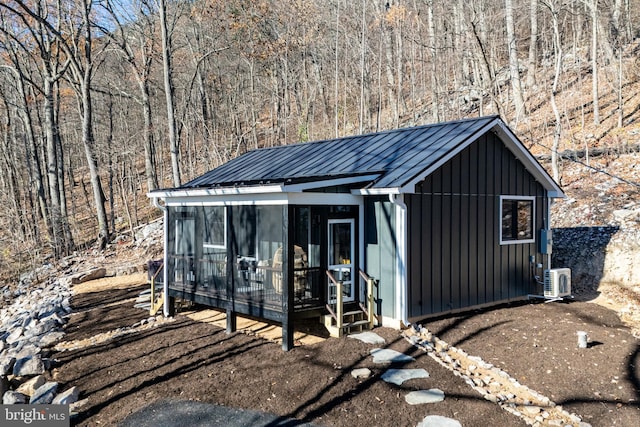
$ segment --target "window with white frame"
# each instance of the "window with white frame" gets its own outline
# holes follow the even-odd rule
[[[206,248],[226,248],[226,227],[225,206],[209,206],[204,208],[203,245]]]
[[[534,235],[535,225],[535,197],[531,196],[500,196],[500,244],[531,243],[535,241]]]

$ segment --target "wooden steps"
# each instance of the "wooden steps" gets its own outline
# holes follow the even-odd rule
[[[340,337],[355,332],[360,332],[369,328],[369,321],[365,313],[360,310],[348,311],[342,314],[342,321],[339,326],[337,320],[332,314],[326,314],[321,317],[321,321],[327,329],[332,337]]]

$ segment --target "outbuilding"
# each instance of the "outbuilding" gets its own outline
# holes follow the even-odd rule
[[[499,116],[490,116],[250,151],[179,187],[154,191],[148,195],[165,210],[165,294],[226,310],[228,330],[235,329],[235,314],[244,314],[282,323],[284,350],[293,347],[293,325],[298,318],[326,315],[336,301],[338,287],[344,303],[371,308],[379,324],[395,327],[435,315],[526,298],[542,291],[535,272],[550,267],[550,205],[554,198],[565,197],[561,189]],[[374,277],[373,307],[367,307],[366,287],[362,277]],[[171,311],[171,298],[166,298],[165,313]]]

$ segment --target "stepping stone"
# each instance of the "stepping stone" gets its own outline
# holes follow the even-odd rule
[[[398,385],[402,385],[402,383],[408,380],[420,378],[428,378],[429,376],[428,372],[423,369],[389,369],[380,376],[384,381]]]
[[[383,349],[378,348],[370,350],[370,353],[373,357],[373,362],[381,364],[396,363],[404,363],[414,361],[416,360],[412,357],[404,354],[394,350],[388,349]]]
[[[354,369],[351,373],[352,377],[356,378],[357,379],[366,379],[370,377],[371,375],[371,370],[367,368],[360,368],[358,369]]]
[[[442,416],[436,415],[429,415],[422,420],[416,427],[462,427],[460,423],[453,419]]]
[[[364,332],[348,335],[348,337],[357,339],[365,343],[370,344],[379,345],[383,345],[387,342],[377,334],[373,332],[366,331]]]
[[[422,390],[414,391],[409,393],[405,396],[405,400],[408,404],[413,405],[442,402],[445,398],[445,395],[443,391],[439,389],[430,389],[428,390]]]

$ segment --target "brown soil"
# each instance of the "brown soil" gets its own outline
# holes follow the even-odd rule
[[[159,399],[185,399],[263,411],[328,426],[391,425],[416,426],[426,415],[441,415],[457,419],[464,426],[510,426],[525,425],[522,420],[484,399],[463,381],[407,342],[398,331],[379,327],[375,331],[388,341],[387,347],[412,355],[417,360],[402,367],[427,369],[430,378],[407,381],[400,387],[385,383],[379,378],[386,367],[374,364],[369,353],[373,346],[348,338],[332,338],[298,346],[289,352],[283,352],[279,344],[259,336],[240,333],[226,334],[224,328],[179,314],[174,321],[138,326],[138,322],[149,317],[148,312],[133,308],[135,298],[144,286],[133,286],[123,289],[86,285],[72,300],[75,312],[66,328],[66,343],[83,343],[52,355],[59,362],[54,374],[62,389],[77,385],[85,402],[74,419],[74,426],[115,425],[130,414]],[[424,322],[426,326],[445,341],[505,370],[523,384],[543,394],[593,425],[634,425],[640,417],[640,344],[620,322],[614,312],[588,302],[569,303],[544,303],[512,305]],[[410,390],[438,388],[446,393],[445,401],[435,404],[410,406],[403,399]],[[588,332],[591,342],[590,348],[578,350],[576,333],[579,329]],[[352,369],[368,366],[374,374],[370,379],[356,380],[351,375]],[[306,333],[317,329],[315,324],[301,325]]]

